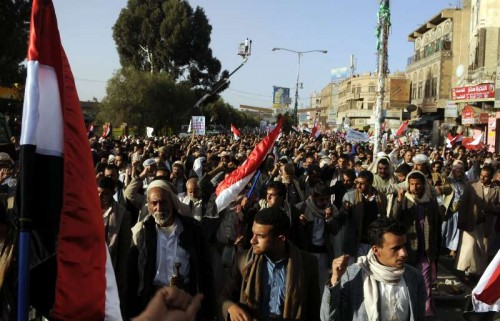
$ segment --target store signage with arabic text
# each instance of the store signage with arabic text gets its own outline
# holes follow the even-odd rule
[[[480,84],[472,86],[464,87],[458,87],[452,88],[452,100],[471,100],[495,98],[495,88],[494,84],[490,83],[486,83],[484,84]]]

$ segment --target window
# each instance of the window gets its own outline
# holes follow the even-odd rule
[[[435,78],[432,78],[431,87],[431,97],[436,97],[437,95],[437,77],[433,77]]]
[[[367,105],[369,110],[373,110],[374,106],[374,103],[368,103]]]
[[[374,93],[376,92],[376,88],[374,84],[370,84],[369,87],[369,93]]]
[[[422,97],[423,82],[421,80],[418,84],[418,88],[417,99],[421,99]]]
[[[426,79],[425,81],[424,94],[425,99],[426,97],[430,97],[431,95],[431,81],[430,79]]]
[[[417,85],[416,83],[412,83],[411,88],[412,88],[411,95],[411,99],[417,99]]]
[[[361,93],[361,86],[359,85],[356,89],[356,93],[359,93],[357,94]]]

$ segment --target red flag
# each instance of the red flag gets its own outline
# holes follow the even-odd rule
[[[110,134],[111,130],[111,126],[110,123],[106,123],[104,126],[103,132],[102,135],[103,138],[107,138]]]
[[[231,123],[231,132],[233,133],[235,141],[236,140],[240,140],[238,139],[242,136],[241,135],[238,129]]]
[[[483,135],[483,133],[481,133],[477,138],[467,137],[462,139],[462,146],[469,150],[479,150],[483,148],[484,147],[484,143],[481,142]]]
[[[313,137],[316,139],[321,133],[320,128],[320,124],[316,121],[312,130],[311,135]]]
[[[396,133],[397,138],[398,137],[402,136],[405,131],[406,131],[408,126],[409,120],[405,120],[398,129]]]
[[[271,133],[267,136],[258,144],[257,144],[244,163],[226,177],[218,186],[216,190],[216,196],[217,194],[216,202],[218,213],[224,209],[236,198],[253,176],[265,158],[267,154],[271,152],[275,142],[280,132],[282,126],[283,118],[280,118],[276,126]]]
[[[473,296],[472,300],[474,308],[474,311],[478,312],[499,311],[500,307],[500,250],[499,250],[484,272],[476,286],[472,292]]]
[[[30,289],[31,304],[45,315],[58,320],[102,320],[109,315],[120,316],[116,284],[105,241],[102,215],[87,134],[71,69],[61,43],[53,3],[49,0],[34,0],[32,6],[26,88],[23,111],[20,159],[21,166],[19,196],[21,206],[20,217],[33,220]]]
[[[89,137],[89,139],[92,135],[93,136],[94,125],[93,121],[92,124],[91,122],[87,129],[87,137]]]

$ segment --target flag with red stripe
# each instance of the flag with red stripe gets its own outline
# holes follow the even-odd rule
[[[33,223],[31,254],[30,303],[46,316],[59,320],[121,320],[115,280],[104,237],[104,229],[93,165],[87,134],[71,69],[61,43],[53,3],[49,0],[33,0],[32,8],[26,82],[21,135],[19,197],[21,219],[31,219]]]
[[[242,136],[241,135],[238,129],[231,123],[231,132],[233,133],[235,141],[236,140],[240,140],[238,139]]]
[[[398,137],[402,136],[407,129],[408,127],[409,120],[405,120],[400,126],[397,131],[396,134],[397,138]]]
[[[253,176],[265,158],[272,150],[275,142],[282,128],[283,118],[280,118],[275,128],[262,141],[257,144],[244,163],[226,177],[218,186],[216,190],[216,205],[219,213],[223,210],[237,197]]]
[[[93,121],[88,127],[87,130],[87,137],[89,138],[93,137],[94,125]]]
[[[105,138],[109,137],[111,132],[111,127],[110,123],[106,123],[103,128],[103,130],[102,137]]]
[[[472,292],[473,296],[472,300],[473,302],[474,311],[479,312],[500,311],[500,249],[494,258],[490,263],[481,277],[478,283]]]
[[[462,141],[462,146],[469,150],[479,150],[483,148],[484,147],[484,143],[482,142],[483,134],[482,132],[478,137],[474,138],[470,137],[463,138]]]
[[[450,148],[455,144],[459,142],[463,141],[463,135],[459,134],[454,137],[449,133],[448,133],[446,141],[448,149],[449,148]]]
[[[312,130],[311,135],[313,137],[316,139],[318,138],[321,133],[320,126],[320,124],[316,121]]]

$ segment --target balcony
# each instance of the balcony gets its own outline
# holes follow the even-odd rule
[[[469,66],[469,68],[467,80],[471,83],[476,83],[476,84],[480,83],[493,81],[494,82],[496,78],[496,66],[482,67],[477,68],[475,69],[474,70],[472,66]]]
[[[439,41],[426,46],[422,51],[422,49],[415,52],[415,54],[407,59],[407,69],[418,63],[423,64],[428,61],[435,58],[440,56],[444,58],[451,57],[451,41]]]

